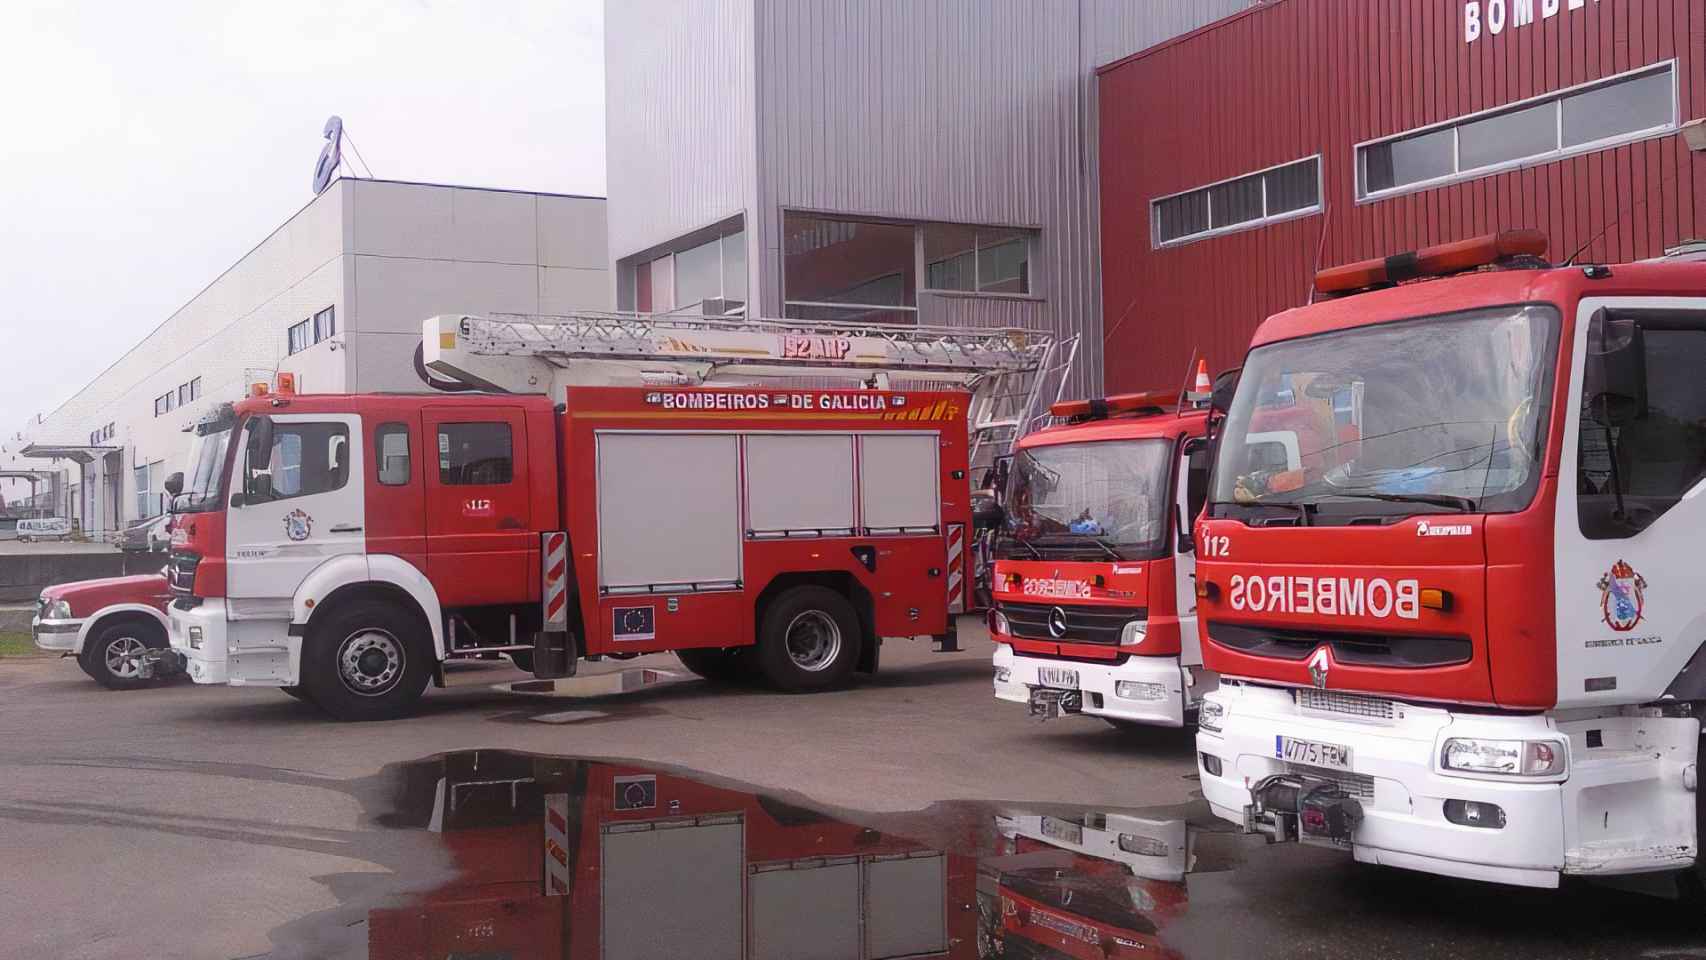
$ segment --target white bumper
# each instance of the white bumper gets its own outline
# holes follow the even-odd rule
[[[1070,669],[1077,672],[1083,715],[1170,727],[1182,727],[1185,721],[1187,676],[1177,657],[1130,657],[1122,664],[1098,664],[1018,654],[1010,644],[998,643],[993,660],[995,671],[994,692],[997,699],[1020,704],[1029,704],[1032,688],[1041,686],[1038,670],[1045,667]],[[1118,696],[1118,684],[1122,681],[1136,682],[1152,694],[1157,686],[1163,696],[1140,699]]]
[[[1267,776],[1298,771],[1276,756],[1280,736],[1338,745],[1351,750],[1351,781],[1364,813],[1350,840],[1356,860],[1456,877],[1536,887],[1557,887],[1561,873],[1600,874],[1638,873],[1687,867],[1694,859],[1693,794],[1684,787],[1684,768],[1693,763],[1699,725],[1693,720],[1601,716],[1561,723],[1550,715],[1455,714],[1443,709],[1396,703],[1392,720],[1356,719],[1300,707],[1289,690],[1240,684],[1223,686],[1207,697],[1226,706],[1219,732],[1198,727],[1197,745],[1202,791],[1216,815],[1244,826],[1253,785]],[[1510,740],[1568,738],[1569,763],[1562,781],[1532,782],[1441,773],[1436,762],[1447,735]],[[1461,825],[1446,819],[1446,800],[1497,805],[1503,812],[1503,827]],[[1219,759],[1220,775],[1210,775],[1205,756]]]
[[[80,654],[87,621],[82,619],[60,620],[44,620],[39,617],[32,619],[32,637],[34,645],[39,649],[47,652]]]
[[[186,610],[173,605],[170,609],[169,640],[172,648],[185,654],[187,674],[197,683],[268,686],[293,686],[298,680],[300,639],[288,635],[288,620],[228,620],[226,603],[221,599],[207,599],[197,606]],[[197,629],[200,637],[199,645],[192,645],[191,639]]]

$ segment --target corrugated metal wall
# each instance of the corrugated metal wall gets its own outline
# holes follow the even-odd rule
[[[1706,116],[1706,5],[1699,0],[1604,0],[1542,18],[1535,0],[1536,22],[1466,43],[1463,2],[1281,0],[1105,71],[1101,84],[1103,284],[1108,326],[1106,376],[1110,390],[1178,382],[1194,349],[1202,349],[1216,368],[1238,364],[1255,326],[1267,315],[1303,303],[1316,266],[1344,263],[1508,228],[1533,226],[1549,233],[1555,260],[1590,242],[1585,258],[1613,262],[1654,256],[1683,239],[1706,235],[1706,155],[1690,153],[1675,135],[1361,205],[1355,201],[1353,145],[1678,57],[1681,118]],[[1157,251],[1150,247],[1149,200],[1317,153],[1323,154],[1325,214]]]
[[[754,0],[606,0],[605,13],[606,143],[610,258],[615,260],[753,208],[756,188],[753,158]],[[749,237],[749,265],[754,260]]]
[[[1038,227],[1042,247],[1032,285],[1041,302],[926,295],[920,299],[922,323],[1042,325],[1084,335],[1091,354],[1069,391],[1083,394],[1099,387],[1100,314],[1097,263],[1094,67],[1245,7],[1245,0],[940,0],[757,0],[758,249],[754,255],[764,312],[777,313],[781,304],[780,210],[787,208],[919,219]],[[612,223],[625,216],[612,186]]]

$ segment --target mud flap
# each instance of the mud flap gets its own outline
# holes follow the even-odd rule
[[[535,677],[542,679],[551,679],[574,676],[577,672],[579,659],[577,637],[571,632],[542,631],[534,637],[533,670]]]

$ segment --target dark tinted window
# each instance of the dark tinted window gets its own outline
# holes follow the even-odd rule
[[[407,484],[411,478],[411,465],[409,431],[406,424],[394,422],[380,425],[375,432],[375,450],[377,477],[380,484],[398,486]]]
[[[1579,526],[1589,539],[1620,539],[1635,535],[1677,504],[1682,496],[1706,478],[1706,392],[1700,388],[1701,371],[1706,370],[1706,312],[1641,311],[1628,313],[1602,312],[1592,321],[1584,380],[1578,466]]]
[[[479,485],[506,484],[512,481],[513,473],[512,435],[509,424],[492,422],[448,423],[439,426],[437,435],[440,482],[446,485]]]

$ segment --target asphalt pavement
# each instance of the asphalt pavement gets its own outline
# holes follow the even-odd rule
[[[803,697],[691,680],[671,656],[587,665],[580,695],[530,697],[493,688],[525,677],[503,661],[454,668],[449,690],[430,690],[417,717],[381,724],[339,725],[276,690],[194,686],[181,681],[130,693],[96,687],[69,660],[0,660],[0,957],[317,957],[368,955],[374,909],[446,898],[469,868],[444,835],[445,776],[423,775],[421,768],[478,770],[508,757],[614,761],[920,841],[975,862],[979,876],[1020,849],[989,828],[1041,810],[1090,831],[1124,814],[1190,827],[1196,871],[1160,892],[1117,889],[1128,912],[1158,898],[1175,906],[1146,912],[1163,955],[1196,956],[1706,956],[1706,933],[1698,907],[1574,883],[1557,892],[1520,891],[1362,867],[1335,851],[1266,846],[1212,821],[1196,796],[1191,730],[1117,731],[1084,717],[1039,722],[989,693],[990,642],[976,629],[961,629],[967,650],[938,655],[924,641],[887,643],[881,674],[846,690]],[[994,956],[1002,941],[980,935],[951,945],[951,956]],[[648,669],[655,683],[616,694],[614,673]],[[1051,872],[1057,887],[1082,874],[1105,886],[1106,874],[1079,863]],[[538,847],[525,846],[533,858],[519,870],[537,886]],[[489,945],[468,956],[507,956]]]

